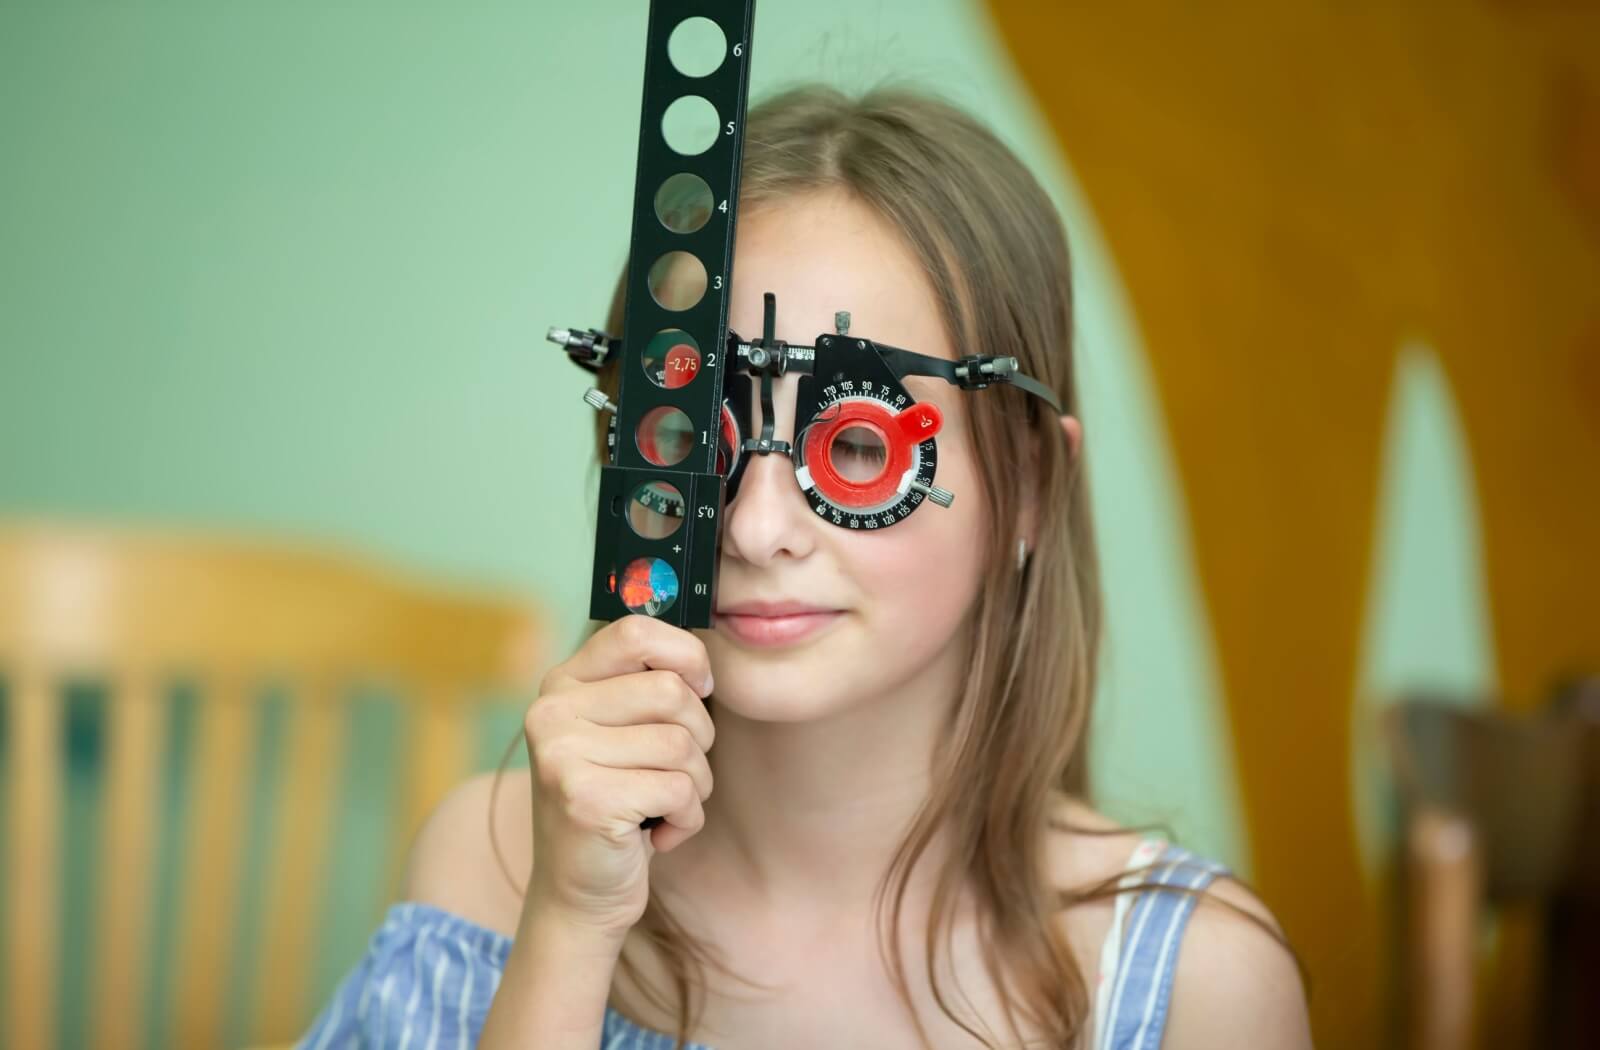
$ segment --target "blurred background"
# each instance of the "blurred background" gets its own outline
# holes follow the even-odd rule
[[[521,727],[518,687],[570,652],[585,628],[595,482],[584,376],[542,337],[548,326],[598,327],[627,249],[647,4],[417,9],[388,5],[0,4],[0,945],[0,1044],[20,1047],[231,1047],[293,1040],[360,954],[390,899],[410,834],[448,785],[495,764]],[[1595,818],[1592,676],[1600,667],[1600,12],[1594,5],[1468,0],[1454,4],[1047,5],[1016,0],[760,0],[751,52],[753,100],[799,78],[861,91],[886,79],[934,88],[983,117],[1025,159],[1060,205],[1073,247],[1088,461],[1110,605],[1092,757],[1096,801],[1122,821],[1157,823],[1251,879],[1305,958],[1319,1046],[1558,1045],[1547,1027],[1576,946],[1547,935],[1551,914],[1591,923],[1594,865],[1581,846]]]

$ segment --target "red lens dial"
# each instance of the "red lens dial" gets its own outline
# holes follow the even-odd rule
[[[918,402],[897,413],[878,399],[864,396],[837,402],[807,431],[803,446],[803,462],[818,493],[840,509],[855,511],[887,505],[895,500],[903,477],[913,464],[915,446],[937,435],[942,425],[942,415],[935,405]],[[880,463],[876,471],[869,464]]]

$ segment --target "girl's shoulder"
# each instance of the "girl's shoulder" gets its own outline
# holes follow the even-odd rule
[[[1115,885],[1123,891],[1064,906],[1058,918],[1085,970],[1095,1008],[1096,1048],[1226,1046],[1248,1029],[1252,1047],[1299,1048],[1311,1046],[1300,968],[1269,908],[1223,865],[1137,829],[1124,828],[1080,801],[1061,796],[1055,800],[1054,823],[1046,852],[1054,885],[1066,901]]]
[[[524,890],[532,870],[532,803],[530,770],[524,767],[505,769],[497,775],[494,771],[479,773],[456,785],[434,808],[411,843],[400,899],[434,906],[509,937],[515,934],[523,906]]]
[[[1146,830],[1127,828],[1094,809],[1082,800],[1057,792],[1052,794],[1049,831],[1045,843],[1045,853],[1052,886],[1068,892],[1099,884],[1124,872],[1140,844],[1153,838]]]

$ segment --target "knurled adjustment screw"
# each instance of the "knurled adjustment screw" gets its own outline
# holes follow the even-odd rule
[[[954,498],[954,493],[935,486],[925,484],[918,480],[913,480],[910,484],[910,488],[923,494],[939,505],[947,508],[952,505]]]
[[[603,391],[590,387],[583,393],[583,400],[592,407],[599,411],[608,412],[614,414],[618,411],[617,405],[609,399]]]

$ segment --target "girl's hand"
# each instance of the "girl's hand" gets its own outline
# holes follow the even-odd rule
[[[547,673],[523,720],[533,781],[533,861],[529,904],[572,921],[621,936],[639,920],[647,903],[649,861],[657,850],[668,851],[694,835],[704,824],[703,802],[712,792],[712,775],[705,755],[714,741],[714,724],[703,702],[713,687],[705,644],[695,634],[644,615],[631,615],[603,626],[569,659]],[[640,823],[651,816],[664,816],[664,823],[645,831]]]

